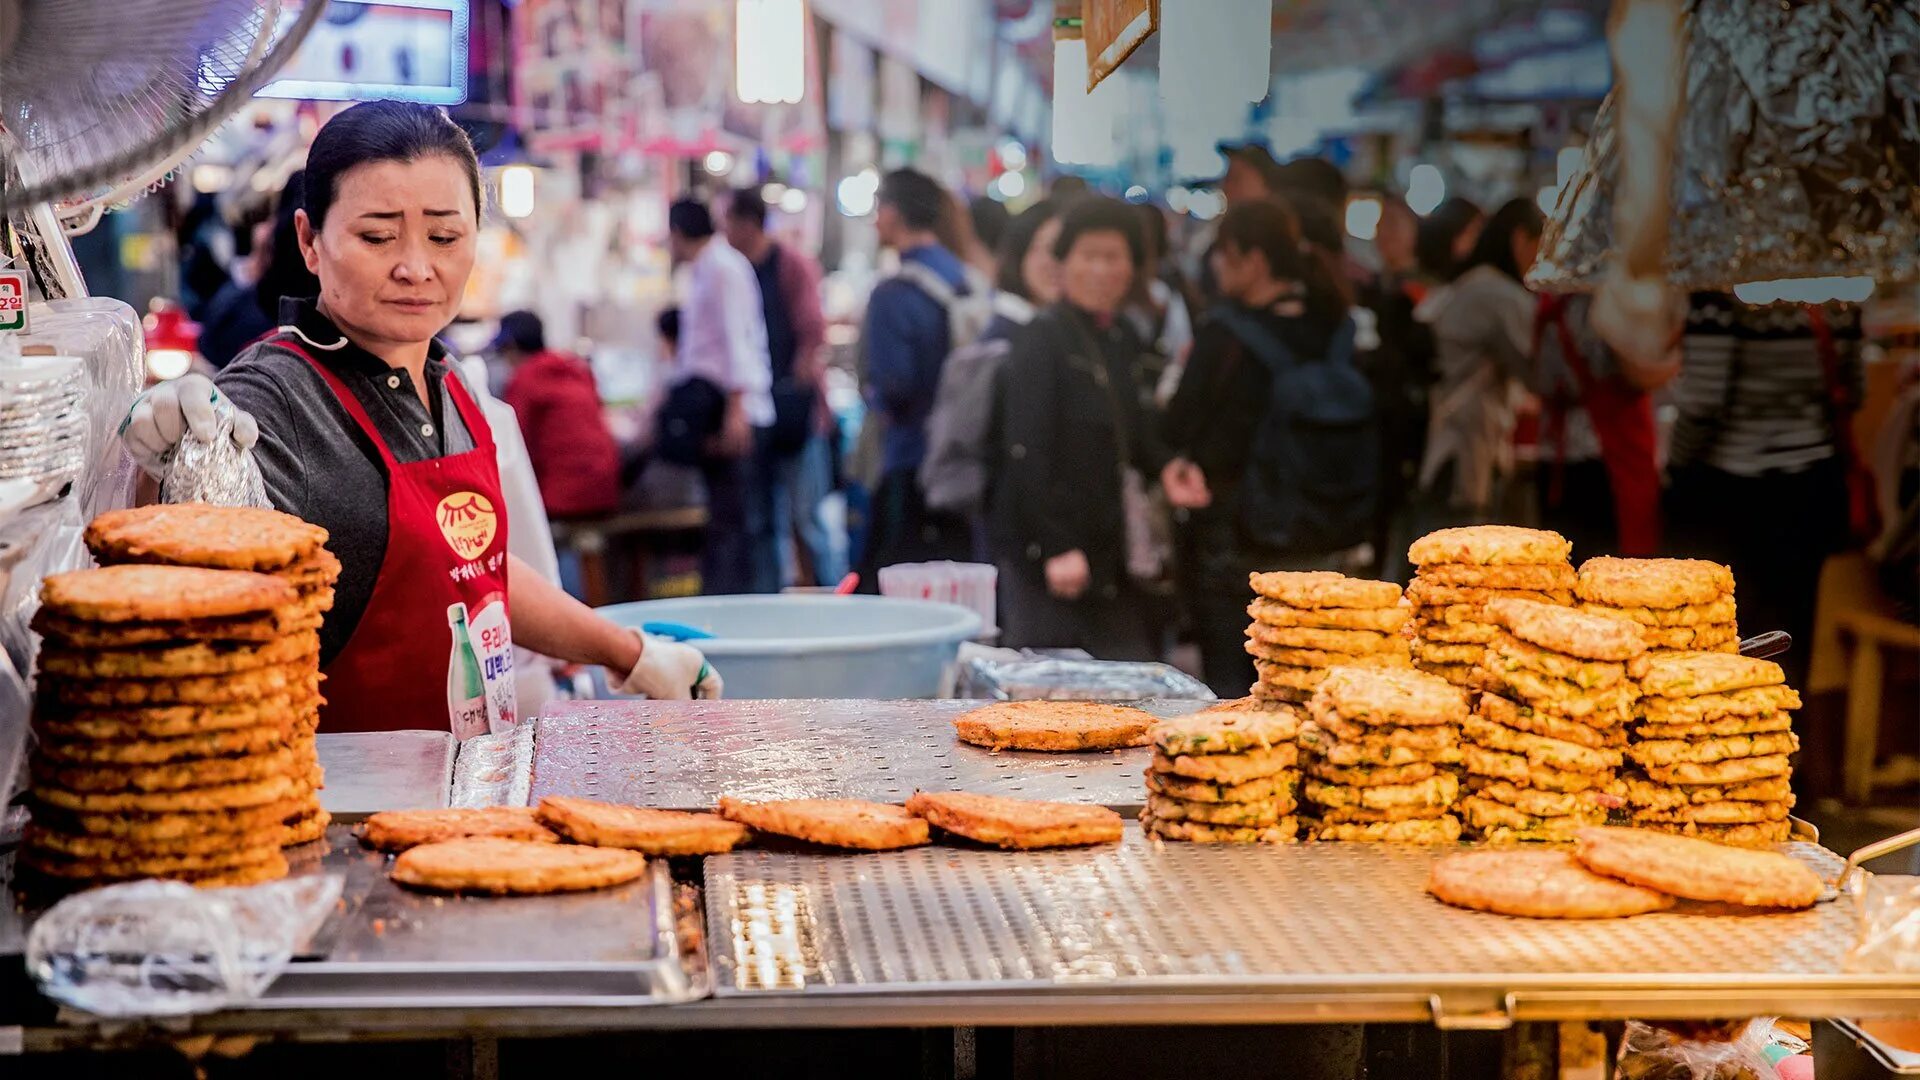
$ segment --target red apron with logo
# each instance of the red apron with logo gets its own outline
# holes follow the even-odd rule
[[[450,730],[461,739],[511,726],[515,720],[511,633],[507,614],[508,556],[505,505],[490,428],[457,375],[445,379],[444,388],[477,445],[473,450],[418,462],[400,463],[359,401],[337,376],[298,345],[283,338],[278,344],[303,357],[320,375],[380,455],[388,485],[388,531],[383,562],[368,603],[348,643],[325,669],[320,732]]]
[[[1649,557],[1658,554],[1662,530],[1659,511],[1660,485],[1657,457],[1657,434],[1650,395],[1627,384],[1618,374],[1597,379],[1581,354],[1566,319],[1565,298],[1545,293],[1540,297],[1535,326],[1534,356],[1538,361],[1542,334],[1551,327],[1580,392],[1580,400],[1595,431],[1611,487],[1620,556]],[[1556,505],[1563,496],[1567,402],[1550,402],[1547,421],[1556,445],[1556,462],[1548,498]]]

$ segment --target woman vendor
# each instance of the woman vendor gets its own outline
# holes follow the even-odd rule
[[[135,402],[122,436],[145,469],[157,473],[181,437],[215,438],[215,411],[224,396],[235,410],[234,439],[254,452],[274,506],[329,530],[328,548],[344,565],[321,634],[325,692],[321,732],[447,728],[470,735],[477,674],[494,700],[511,700],[511,646],[515,643],[563,661],[601,665],[613,671],[615,690],[662,699],[719,696],[721,681],[693,647],[643,636],[602,618],[508,552],[505,507],[491,430],[436,335],[454,319],[475,261],[483,183],[468,136],[438,107],[382,101],[344,109],[321,127],[310,150],[296,232],[302,256],[321,284],[318,298],[283,301],[282,326],[245,350],[212,383],[194,374],[159,386]]]

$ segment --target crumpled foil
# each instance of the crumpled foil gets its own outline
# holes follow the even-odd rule
[[[172,1016],[209,1012],[259,998],[324,922],[342,895],[343,875],[301,876],[247,888],[202,889],[176,882],[149,880],[91,890],[61,900],[38,919],[27,938],[27,968],[44,995],[65,1005],[105,1017]]]
[[[1668,283],[1684,289],[1724,289],[1743,282],[1822,276],[1870,276],[1883,285],[1920,278],[1920,7],[1883,0],[1807,0],[1790,4],[1729,0],[1693,0],[1687,52],[1686,97],[1675,150],[1666,271]],[[1619,165],[1618,112],[1612,95],[1600,108],[1584,167],[1569,184],[1547,226],[1529,285],[1555,292],[1597,289],[1613,250],[1613,190]]]
[[[211,441],[203,442],[190,436],[182,439],[176,448],[161,485],[161,501],[167,503],[197,502],[225,506],[272,508],[259,467],[249,450],[240,448],[233,440],[234,415],[232,405],[223,396],[215,405],[216,430]]]
[[[961,659],[956,694],[960,698],[994,700],[1060,700],[1119,701],[1158,699],[1216,700],[1216,695],[1202,682],[1166,664],[1050,658],[995,649],[996,655],[972,655]]]

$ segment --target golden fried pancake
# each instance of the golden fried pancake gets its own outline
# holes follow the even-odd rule
[[[332,821],[331,815],[321,807],[314,805],[303,813],[287,820],[283,825],[278,841],[281,847],[290,847],[313,842],[322,839]]]
[[[1277,627],[1255,622],[1247,628],[1249,643],[1298,649],[1310,649],[1356,655],[1405,650],[1405,640],[1396,633],[1311,627]]]
[[[1241,753],[1256,750],[1272,750],[1291,745],[1299,729],[1299,715],[1291,710],[1253,711],[1228,711],[1215,707],[1202,712],[1156,722],[1150,730],[1149,739],[1163,755],[1173,758]]]
[[[470,837],[423,844],[406,849],[395,860],[389,875],[396,883],[430,891],[500,895],[534,895],[597,889],[635,880],[645,872],[647,859],[639,853],[611,848],[537,842],[489,837]]]
[[[1792,725],[1792,716],[1784,711],[1753,716],[1727,716],[1708,721],[1689,723],[1659,724],[1644,721],[1635,728],[1635,736],[1647,740],[1672,739],[1691,739],[1715,736],[1748,735],[1788,731]]]
[[[1428,779],[1437,774],[1437,767],[1431,762],[1415,762],[1394,766],[1342,766],[1316,760],[1308,763],[1304,768],[1305,773],[1315,779],[1338,785],[1357,787],[1407,785]]]
[[[280,822],[271,822],[246,832],[202,833],[168,839],[119,837],[62,831],[36,821],[27,827],[22,836],[23,847],[53,854],[65,859],[110,862],[144,858],[174,858],[223,854],[238,849],[249,849],[277,845]]]
[[[1429,641],[1417,637],[1412,640],[1411,657],[1423,665],[1440,666],[1475,666],[1480,664],[1487,651],[1487,646],[1479,643],[1461,643],[1438,641]]]
[[[1489,649],[1489,663],[1496,670],[1527,670],[1549,677],[1570,682],[1585,690],[1601,690],[1613,687],[1625,681],[1629,667],[1622,663],[1580,659],[1524,641],[1503,630]]]
[[[1415,610],[1415,625],[1423,627],[1441,625],[1468,628],[1494,626],[1483,604],[1451,604],[1421,607]]]
[[[418,845],[474,837],[486,837],[533,842],[556,843],[561,838],[540,822],[530,807],[453,808],[386,811],[373,814],[362,823],[357,831],[362,843],[378,850],[392,852],[403,851]]]
[[[1595,715],[1629,717],[1638,698],[1637,688],[1629,682],[1598,690],[1586,689],[1571,681],[1541,674],[1532,670],[1483,667],[1489,689],[1539,709],[1550,709],[1554,714],[1579,719]]]
[[[1455,808],[1467,825],[1491,839],[1493,830],[1502,830],[1501,839],[1534,842],[1569,842],[1579,828],[1604,824],[1607,819],[1607,810],[1597,808],[1581,808],[1568,815],[1542,817],[1528,814],[1513,806],[1478,794],[1470,794],[1460,799]]]
[[[224,866],[167,868],[164,862],[153,860],[111,863],[71,860],[52,857],[41,858],[26,850],[21,853],[21,865],[44,876],[64,881],[83,881],[96,885],[158,877],[188,883],[201,888],[237,887],[277,880],[286,876],[289,866],[278,848],[270,848],[254,861],[230,863]]]
[[[56,615],[96,622],[114,623],[150,620],[189,620],[266,614],[296,602],[295,590],[275,577],[239,571],[210,570],[188,567],[124,565],[66,572],[46,577],[41,586],[42,605]]]
[[[43,759],[36,760],[32,769],[35,783],[78,793],[123,792],[173,792],[246,783],[290,774],[293,762],[291,751],[283,747],[267,752],[234,757],[213,758],[146,765],[67,765]]]
[[[1668,608],[1660,608],[1612,605],[1583,601],[1578,604],[1581,609],[1628,618],[1647,627],[1669,627],[1732,624],[1737,621],[1737,606],[1733,595],[1726,595],[1705,604]]]
[[[1643,697],[1638,706],[1640,715],[1648,722],[1665,724],[1684,723],[1699,723],[1730,716],[1758,716],[1800,708],[1802,704],[1800,696],[1794,689],[1784,686],[1771,686],[1682,698]]]
[[[1287,774],[1259,778],[1236,784],[1221,784],[1148,771],[1145,775],[1147,789],[1153,793],[1197,802],[1228,803],[1269,802],[1279,799],[1291,798],[1294,791],[1294,776]]]
[[[747,827],[709,813],[690,813],[628,806],[569,796],[545,796],[534,811],[540,823],[571,842],[593,846],[626,849],[656,856],[680,856],[718,854],[730,851],[747,838]]]
[[[1766,848],[1792,840],[1792,822],[1784,819],[1764,822],[1729,824],[1686,823],[1647,826],[1661,831],[1698,839],[1729,847]]]
[[[1459,729],[1452,725],[1427,725],[1403,727],[1373,726],[1350,723],[1324,707],[1315,716],[1313,723],[1327,737],[1349,743],[1375,743],[1400,746],[1423,750],[1442,750],[1458,745]]]
[[[1713,652],[1675,652],[1641,656],[1629,665],[1634,678],[1639,681],[1643,694],[1668,698],[1689,697],[1785,684],[1785,677],[1780,665],[1764,659]]]
[[[1491,621],[1506,629],[1517,639],[1575,658],[1618,662],[1628,660],[1643,653],[1646,648],[1642,626],[1627,619],[1523,600],[1501,600],[1488,605],[1487,613]]]
[[[1132,707],[1084,702],[1049,701],[1013,701],[996,703],[962,714],[953,721],[960,740],[995,750],[1008,749],[1059,752],[1110,749],[1146,745],[1148,729],[1156,722],[1153,715]]]
[[[1492,565],[1465,563],[1443,563],[1419,567],[1418,575],[1420,579],[1439,586],[1562,593],[1574,589],[1575,573],[1571,565],[1565,563]]]
[[[1649,649],[1726,652],[1725,645],[1737,644],[1739,635],[1736,625],[1728,623],[1669,627],[1643,627],[1643,637]]]
[[[1616,792],[1624,789],[1617,781],[1605,787],[1576,792],[1555,792],[1524,786],[1501,780],[1482,780],[1477,778],[1468,784],[1475,796],[1504,804],[1532,818],[1552,818],[1574,816],[1596,816],[1596,821],[1604,821],[1607,814],[1621,805],[1622,800]]]
[[[1120,814],[1104,807],[1051,802],[972,793],[934,793],[915,791],[906,808],[940,829],[981,843],[1018,850],[1120,842],[1124,829]]]
[[[150,620],[104,623],[63,615],[42,606],[31,620],[31,628],[49,641],[79,648],[117,649],[147,645],[203,641],[271,642],[303,629],[318,629],[318,622],[310,627],[297,627],[273,612],[225,618],[182,620]]]
[[[1625,777],[1627,800],[1636,807],[1651,809],[1678,809],[1689,805],[1727,801],[1782,802],[1791,807],[1794,800],[1789,780],[1785,775],[1726,785],[1670,785],[1651,782],[1643,776],[1631,775]]]
[[[1251,687],[1250,695],[1253,699],[1279,705],[1300,706],[1311,700],[1313,690],[1271,685],[1257,682]]]
[[[1470,644],[1485,645],[1493,642],[1501,631],[1491,623],[1466,620],[1449,622],[1442,618],[1435,618],[1423,616],[1411,622],[1408,632],[1413,641],[1437,644]],[[1429,610],[1454,610],[1450,608]]]
[[[1628,748],[1628,755],[1642,766],[1660,766],[1684,763],[1712,763],[1770,755],[1793,753],[1799,749],[1799,741],[1792,731],[1748,735],[1716,736],[1693,739],[1647,740],[1638,742]]]
[[[1450,844],[1459,840],[1461,832],[1460,819],[1450,814],[1443,814],[1436,817],[1411,818],[1397,821],[1364,823],[1324,822],[1315,833],[1320,841],[1434,844]]]
[[[1635,824],[1653,826],[1690,823],[1721,825],[1759,823],[1782,820],[1787,818],[1792,807],[1792,802],[1724,802],[1694,803],[1670,809],[1636,808],[1631,816]]]
[[[1554,792],[1577,792],[1606,787],[1614,779],[1609,771],[1586,772],[1558,769],[1550,766],[1534,764],[1523,756],[1495,750],[1468,743],[1461,746],[1462,762],[1467,773]]]
[[[1417,577],[1407,586],[1406,597],[1421,609],[1457,605],[1485,605],[1498,600],[1510,599],[1532,601],[1557,605],[1571,605],[1572,595],[1569,591],[1550,591],[1445,585],[1436,584],[1421,577]]]
[[[1258,749],[1229,754],[1184,755],[1170,757],[1156,750],[1150,764],[1151,771],[1217,784],[1237,784],[1276,775],[1298,765],[1297,746],[1284,744],[1267,749]]]
[[[122,708],[172,704],[229,704],[282,695],[311,694],[317,689],[319,676],[312,663],[286,663],[223,675],[141,679],[79,679],[49,675],[40,680],[40,692],[60,704],[75,708]]]
[[[313,588],[331,587],[337,580],[343,568],[339,560],[323,547],[318,549],[310,556],[284,568],[272,572],[276,575],[303,592]]]
[[[1140,817],[1143,827],[1149,835],[1168,840],[1202,843],[1289,843],[1297,841],[1299,825],[1298,819],[1290,816],[1281,818],[1276,824],[1264,827],[1241,827],[1214,825],[1196,822],[1163,820],[1143,810]]]
[[[1788,775],[1790,771],[1789,758],[1784,754],[1735,758],[1712,763],[1679,762],[1671,764],[1643,766],[1648,778],[1660,783],[1724,785]]]
[[[1254,600],[1247,608],[1248,615],[1262,625],[1273,627],[1300,627],[1395,633],[1404,625],[1411,609],[1403,603],[1388,607],[1370,608],[1325,607],[1315,608],[1298,608],[1261,597]]]
[[[1445,814],[1449,807],[1437,805],[1409,805],[1378,809],[1354,806],[1334,807],[1315,807],[1314,812],[1318,821],[1324,824],[1343,824],[1364,825],[1387,824],[1411,821],[1433,821]]]
[[[1466,719],[1462,726],[1462,738],[1468,742],[1486,748],[1522,756],[1532,763],[1575,772],[1595,772],[1618,768],[1623,764],[1621,750],[1591,747],[1574,742],[1547,737],[1507,727],[1477,715]]]
[[[1367,609],[1394,608],[1402,599],[1400,586],[1391,582],[1351,578],[1332,571],[1275,571],[1250,574],[1250,584],[1256,595],[1296,608],[1344,608]]]
[[[1447,806],[1453,803],[1458,794],[1459,782],[1450,772],[1409,784],[1362,787],[1334,784],[1309,778],[1302,783],[1305,800],[1320,806],[1333,807],[1349,806],[1382,809],[1404,806]]]
[[[278,724],[216,731],[177,738],[110,742],[44,737],[36,750],[39,760],[62,767],[96,765],[121,766],[153,765],[230,756],[261,754],[287,747],[291,736],[290,726]]]
[[[1477,708],[1479,715],[1505,727],[1532,734],[1594,748],[1617,748],[1625,745],[1628,740],[1625,729],[1618,726],[1597,727],[1580,721],[1561,717],[1520,704],[1493,692],[1481,694]]]
[[[1222,701],[1200,710],[1200,714],[1254,712],[1294,712],[1297,707],[1289,704],[1270,701],[1250,696]]]
[[[1371,665],[1393,662],[1389,657],[1406,658],[1405,649],[1390,649],[1364,654],[1271,645],[1262,642],[1248,641],[1244,647],[1246,652],[1255,658],[1294,667],[1323,668],[1354,664]]]
[[[1416,669],[1443,680],[1464,690],[1475,691],[1482,689],[1486,683],[1483,666],[1479,665],[1455,664],[1438,664],[1425,661],[1419,661],[1414,664]]]
[[[1783,853],[1736,851],[1699,840],[1634,829],[1593,827],[1578,833],[1575,855],[1590,871],[1685,898],[1761,907],[1806,908],[1818,901],[1824,885],[1812,870]]]
[[[887,850],[924,844],[929,841],[928,822],[900,806],[850,799],[805,799],[763,802],[751,802],[722,797],[717,808],[721,816],[763,832],[787,836],[824,845],[867,850]]]
[[[267,831],[255,836],[235,839],[235,843],[215,849],[191,852],[157,853],[137,851],[85,857],[59,853],[30,843],[23,844],[22,860],[40,872],[60,877],[117,880],[138,877],[167,877],[174,874],[222,871],[271,861],[279,856],[278,833]]]
[[[1483,565],[1518,564],[1565,564],[1571,552],[1571,543],[1558,533],[1500,525],[1482,525],[1441,529],[1415,540],[1409,548],[1408,560],[1416,566],[1456,563]]]
[[[269,509],[220,506],[198,503],[151,505],[102,513],[85,529],[85,544],[104,563],[153,563],[238,570],[273,571],[311,557],[328,539],[327,531],[291,515]]]
[[[1293,798],[1251,803],[1215,803],[1192,801],[1149,793],[1145,801],[1146,812],[1163,821],[1188,821],[1205,824],[1241,827],[1266,827],[1276,825],[1297,808]]]
[[[1586,560],[1578,570],[1576,591],[1581,600],[1623,607],[1666,609],[1708,604],[1734,592],[1734,578],[1730,567],[1708,561],[1685,559],[1635,559],[1604,556]]]
[[[1424,762],[1439,764],[1454,764],[1460,761],[1460,750],[1456,739],[1439,746],[1425,747],[1408,746],[1391,738],[1400,731],[1390,731],[1388,735],[1368,737],[1355,740],[1343,740],[1313,722],[1302,726],[1299,737],[1301,748],[1311,751],[1327,764],[1343,767],[1389,767]],[[1438,729],[1418,729],[1424,732]]]
[[[217,838],[217,844],[230,845],[235,835],[270,829],[301,809],[299,801],[289,798],[261,805],[194,812],[146,813],[111,812],[93,813],[68,811],[46,804],[35,807],[33,821],[49,829],[71,835],[82,835],[141,844],[187,843],[202,837]]]
[[[118,650],[81,649],[52,645],[43,649],[38,660],[42,674],[89,679],[126,678],[170,678],[226,674],[304,660],[318,664],[319,643],[317,634],[305,633],[262,644],[198,642],[180,645]]]
[[[1426,890],[1441,901],[1453,906],[1514,916],[1563,919],[1623,917],[1664,910],[1672,906],[1674,897],[1655,890],[1632,885],[1593,873],[1567,852],[1548,850],[1474,850],[1451,853],[1434,862]]]
[[[1345,721],[1373,726],[1424,726],[1454,723],[1468,715],[1468,699],[1456,688],[1430,675],[1411,670],[1381,670],[1344,666],[1331,669],[1319,688],[1314,703],[1316,717],[1324,710]]]

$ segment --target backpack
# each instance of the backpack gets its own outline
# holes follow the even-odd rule
[[[1257,432],[1241,490],[1240,523],[1250,539],[1262,546],[1302,552],[1335,552],[1366,542],[1373,534],[1380,479],[1379,419],[1373,387],[1354,362],[1355,323],[1346,318],[1321,358],[1297,358],[1279,337],[1243,311],[1224,307],[1213,315],[1271,374],[1270,404]]]
[[[917,475],[928,507],[948,513],[971,513],[983,510],[989,481],[997,377],[1011,351],[1011,342],[1006,337],[974,341],[955,350],[944,362],[935,402],[927,423],[927,451]]]
[[[946,311],[949,333],[949,354],[978,340],[992,320],[991,287],[970,267],[963,268],[968,292],[960,293],[940,274],[921,262],[907,261],[901,264],[896,276],[909,282],[938,303]]]

